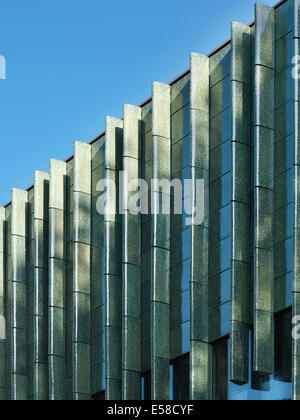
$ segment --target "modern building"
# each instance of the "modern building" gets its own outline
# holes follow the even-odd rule
[[[75,143],[73,156],[66,161],[51,160],[49,173],[36,172],[34,185],[25,191],[13,189],[11,202],[0,209],[0,399],[39,399],[177,400],[300,399],[300,342],[293,328],[292,317],[300,315],[300,178],[299,98],[298,63],[300,31],[300,0],[283,0],[273,8],[262,5],[255,6],[255,22],[249,25],[232,23],[232,38],[207,56],[191,53],[191,68],[169,84],[153,83],[153,96],[138,107],[125,104],[123,120],[107,117],[106,131],[89,144]],[[126,208],[133,195],[126,187],[129,181],[142,178],[150,183],[152,179],[192,179],[192,188],[183,190],[182,198],[195,204],[198,178],[205,181],[204,218],[200,225],[192,218],[188,225],[185,214],[133,214]],[[116,188],[106,188],[108,203],[102,216],[99,210],[99,180],[117,180],[121,171],[128,171],[128,178]],[[174,196],[157,191],[151,195],[155,208],[163,199],[172,204]],[[124,188],[123,215],[110,210]]]

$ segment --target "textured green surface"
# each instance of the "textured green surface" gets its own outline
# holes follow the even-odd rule
[[[254,203],[255,219],[254,223],[255,229],[254,247],[255,273],[254,304],[254,370],[263,373],[274,373],[274,320],[273,316],[274,308],[274,250],[273,246],[274,194],[274,109],[275,99],[274,95],[275,43],[275,14],[274,9],[261,5],[256,5],[255,48],[255,122],[254,158],[255,164],[255,185]]]
[[[91,290],[90,285],[91,235],[91,146],[83,143],[74,142],[74,166],[73,205],[73,295],[72,303],[73,311],[72,321],[73,323],[72,340],[72,350],[73,376],[72,391],[74,400],[89,399],[91,394],[90,367],[91,348],[90,325]]]
[[[138,179],[140,174],[141,160],[140,162],[141,140],[141,120],[142,116],[140,108],[129,105],[124,105],[124,130],[123,153],[123,170],[126,174],[124,179],[123,190],[124,205],[123,230],[123,246],[122,269],[123,282],[122,321],[122,335],[123,355],[122,359],[123,373],[123,400],[141,400],[141,387],[140,383],[141,367],[141,259],[140,255],[141,247],[140,233],[141,225],[141,216],[138,214],[132,214],[127,210],[134,193],[128,188],[130,183]]]
[[[29,276],[28,301],[29,305],[29,321],[32,325],[29,329],[29,361],[33,363],[29,368],[29,398],[35,400],[48,400],[48,361],[47,353],[48,337],[48,234],[49,226],[48,222],[49,206],[48,200],[49,194],[49,175],[41,172],[35,172],[34,190],[29,192],[30,201],[30,224],[29,243],[31,255],[32,255]]]
[[[109,205],[105,211],[104,222],[105,260],[104,272],[105,276],[104,282],[107,298],[106,303],[105,328],[106,368],[106,385],[107,399],[122,399],[122,291],[122,270],[121,266],[122,260],[122,244],[119,240],[122,234],[121,220],[113,214],[112,209]],[[107,180],[116,180],[119,172],[122,168],[123,146],[123,122],[117,119],[108,117],[106,121],[105,158],[104,164],[105,166],[105,176]],[[119,202],[109,187],[107,193],[107,202],[116,206]]]
[[[6,221],[5,212],[5,208],[1,207],[0,210],[0,316],[3,321],[5,314],[5,250]],[[6,383],[5,378],[5,365],[6,361],[5,344],[5,335],[0,337],[0,400],[5,399],[5,387]]]
[[[231,339],[230,378],[233,383],[244,384],[248,383],[249,333],[250,272],[250,159],[246,157],[250,155],[251,132],[250,128],[251,120],[250,73],[250,62],[251,44],[250,27],[234,22],[232,26],[231,86],[232,104],[232,140],[231,144],[232,162],[232,234],[231,289]]]
[[[207,400],[211,399],[210,387],[211,383],[211,347],[209,343],[209,297],[208,290],[209,286],[208,267],[209,263],[207,249],[208,238],[209,186],[209,132],[208,128],[209,122],[209,59],[199,54],[191,54],[191,100],[190,104],[191,122],[191,131],[190,160],[189,164],[192,169],[192,206],[196,207],[196,181],[200,171],[205,181],[205,193],[204,226],[197,226],[192,218],[191,251],[191,276],[190,287],[191,327],[190,338],[191,342],[190,357],[190,399],[195,400]]]
[[[100,195],[100,192],[97,187],[98,183],[105,175],[105,136],[101,136],[92,146],[92,207],[91,214],[92,218],[91,222],[92,226],[91,239],[92,246],[91,247],[91,392],[93,395],[105,388],[105,358],[105,341],[104,324],[105,282],[104,268],[105,260],[104,216],[99,214],[96,210],[96,205]],[[110,381],[106,384],[108,397],[111,395]]]
[[[27,342],[28,326],[27,320],[28,312],[27,298],[28,276],[28,271],[26,265],[28,246],[28,232],[27,228],[28,206],[28,193],[17,189],[12,189],[12,196],[11,225],[11,234],[10,238],[11,244],[11,258],[10,279],[8,287],[8,293],[11,297],[10,306],[11,314],[8,334],[10,335],[9,341],[10,351],[9,375],[10,395],[12,400],[24,400],[28,399],[28,367],[27,363],[28,351],[28,340]]]
[[[170,216],[159,214],[152,216],[151,276],[152,286],[151,311],[151,355],[152,379],[151,383],[152,387],[151,391],[153,400],[165,400],[169,399],[169,375],[170,353],[170,322],[169,318],[170,310],[170,294],[169,290],[170,274],[170,246],[167,242],[170,236]],[[171,91],[170,86],[155,82],[153,86],[152,142],[152,179],[166,179],[170,180],[171,155],[170,151],[171,135],[171,129],[170,124],[171,118]],[[160,198],[160,192],[156,191],[152,196],[155,207],[159,208]],[[164,258],[159,258],[162,252],[164,253]],[[161,233],[159,242],[157,233]]]
[[[65,400],[65,326],[64,322],[65,318],[66,268],[66,258],[64,246],[65,238],[66,192],[66,180],[67,166],[65,162],[50,160],[49,203],[49,290],[48,294],[49,300],[48,317],[49,321],[48,328],[48,353],[49,375],[49,400]]]

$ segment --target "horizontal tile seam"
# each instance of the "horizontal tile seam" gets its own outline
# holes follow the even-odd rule
[[[203,109],[197,108],[193,106],[191,106],[190,109],[192,111],[198,111],[208,116],[209,116],[210,112],[209,114],[209,111],[204,111]]]
[[[274,313],[274,311],[268,311],[263,309],[257,308],[254,307],[253,310],[254,314],[256,312],[261,312],[273,315]],[[255,320],[253,320],[254,322],[255,324]],[[263,322],[262,320],[261,322]]]
[[[256,258],[256,255],[255,251],[267,251],[267,252],[272,254],[274,255],[275,253],[274,244],[270,247],[269,248],[260,246],[256,246],[256,245],[255,243],[253,247],[254,253],[253,257]],[[255,263],[254,264],[255,266]]]
[[[51,305],[51,303],[48,303],[48,308],[51,309],[58,309],[62,311],[67,311],[67,308],[58,306],[56,305]],[[49,314],[48,317],[49,321],[50,319]],[[47,319],[46,317],[42,317],[45,318]],[[51,299],[52,298],[48,299],[51,300]]]
[[[30,265],[29,263],[29,268],[35,270],[39,270],[48,271],[48,266],[42,266],[33,264],[35,265]],[[46,257],[47,259],[49,258],[47,257]]]
[[[20,284],[22,285],[26,285],[28,284],[26,279],[25,282],[23,282],[13,279],[8,279],[9,282],[14,283]]]
[[[61,208],[53,206],[54,205],[49,205],[49,210],[53,210],[62,211],[60,212],[66,213],[67,211],[66,206],[65,208]],[[50,220],[51,220],[49,216],[49,222],[50,224]]]
[[[274,128],[260,124],[257,124],[256,122],[252,125],[254,125],[254,128],[262,128],[272,131],[274,134],[275,132],[275,128]],[[257,136],[257,132],[255,131],[254,135],[256,139],[260,136]]]
[[[47,225],[49,222],[49,217],[47,216],[46,218],[34,217],[32,219],[33,224],[35,221],[39,221],[42,222]],[[48,209],[50,208],[48,205]]]
[[[55,257],[54,257],[50,255],[48,256],[48,260],[56,260],[62,262],[66,264],[67,263],[66,259],[62,259]],[[52,266],[48,265],[48,269],[50,272],[50,266],[51,267]],[[53,271],[55,270],[51,270],[52,271]]]
[[[91,297],[91,293],[83,292],[77,290],[74,290],[70,293],[73,295],[83,295],[87,297]]]
[[[20,238],[30,240],[29,236],[27,233],[25,236],[13,233],[10,233],[11,240],[14,236],[14,238]]]
[[[20,331],[26,332],[30,329],[28,328],[23,328],[11,325],[13,324],[11,323],[12,324],[8,326],[8,329]],[[11,342],[15,341],[16,340],[11,340]]]
[[[276,72],[276,68],[274,67],[275,68],[265,65],[266,64],[256,63],[254,61],[254,67],[262,67],[270,70],[274,72]],[[255,77],[255,74],[254,75]]]
[[[253,189],[256,190],[263,189],[261,190],[267,191],[271,193],[275,193],[275,188],[273,189],[260,185],[256,185],[256,182],[253,186]],[[274,180],[275,182],[275,177]],[[256,199],[255,202],[257,201]]]
[[[82,241],[78,240],[74,240],[74,238],[71,242],[73,243],[71,244],[77,245],[75,244],[85,245],[89,247],[91,247],[91,243],[85,242],[81,240]],[[74,264],[74,261],[71,262]]]
[[[167,141],[171,141],[171,134],[170,132],[170,137],[166,137],[161,135],[153,134],[152,133],[152,137],[160,138],[165,140]]]
[[[243,85],[249,88],[250,89],[252,85],[251,81],[250,83],[248,83],[244,81],[235,79],[231,79],[231,82],[234,83],[238,83]],[[251,97],[251,94],[250,95]]]

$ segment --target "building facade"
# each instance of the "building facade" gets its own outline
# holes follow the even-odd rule
[[[25,191],[13,189],[11,203],[0,209],[0,319],[2,326],[0,345],[0,398],[11,400],[104,400],[195,400],[300,399],[300,342],[292,331],[292,318],[300,315],[300,269],[299,94],[297,69],[300,33],[300,0],[285,0],[273,8],[262,5],[255,6],[255,23],[248,25],[232,23],[231,39],[208,56],[193,53],[189,70],[168,85],[153,82],[153,97],[138,107],[125,104],[123,119],[107,118],[105,132],[89,144],[75,143],[73,156],[66,161],[51,160],[49,173],[36,172],[33,186]],[[183,190],[182,199],[195,204],[197,179],[204,180],[204,220],[198,225],[193,217],[187,226],[185,214],[132,214],[127,208],[133,194],[126,187],[129,182],[140,178],[151,184],[152,179],[192,179],[191,188]],[[100,179],[116,181],[117,191],[106,188],[108,204],[103,215],[98,210]],[[174,197],[158,190],[151,195],[155,208],[164,199],[173,208]],[[120,190],[125,198],[122,214],[110,211],[114,204],[118,204]],[[118,180],[121,171],[129,173],[122,185]]]

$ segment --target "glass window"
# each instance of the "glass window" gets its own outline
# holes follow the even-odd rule
[[[185,260],[190,258],[191,254],[190,248],[191,246],[191,229],[189,228],[182,232],[182,261],[186,261]]]
[[[222,177],[221,180],[221,185],[222,207],[223,207],[230,202],[231,198],[231,173],[228,173],[228,174]]]
[[[175,298],[171,297],[170,319],[172,326],[172,327],[176,327],[189,321],[190,319],[190,291],[188,290],[176,297]]]
[[[211,183],[211,211],[218,210],[223,207],[230,203],[231,199],[231,173],[229,173]]]
[[[210,105],[212,118],[217,115],[229,107],[230,107],[231,95],[231,84],[230,75],[224,79],[210,88]]]
[[[220,253],[220,271],[222,272],[230,268],[231,266],[231,237],[229,237],[221,242]]]
[[[293,238],[288,239],[288,240],[275,245],[275,276],[276,278],[281,276],[289,272],[293,271]]]
[[[212,149],[231,139],[231,112],[230,108],[221,113],[211,120],[210,125],[210,145],[211,149]]]
[[[216,242],[224,239],[231,235],[231,204],[223,208],[218,212],[215,214],[211,216],[211,220],[213,221],[211,230],[212,228],[211,238],[212,242]]]
[[[190,350],[190,327],[191,329],[190,321],[183,324],[182,323],[181,329],[182,345],[182,349],[181,354],[184,354],[189,352]]]
[[[151,371],[147,371],[149,372],[144,373],[141,378],[141,388],[142,400],[151,400]]]
[[[190,76],[188,73],[188,75],[181,79],[173,85],[172,86],[171,95],[172,93],[171,109],[171,113],[173,114],[180,108],[189,103],[190,99]]]
[[[276,68],[278,72],[282,71],[283,70],[287,67],[291,65],[294,54],[293,32],[290,32],[289,34],[281,38],[276,44]]]
[[[219,341],[214,344],[213,349],[213,370],[214,374],[213,383],[213,400],[224,401],[228,399],[227,379],[228,377],[228,354],[227,356],[228,348],[228,339],[226,338]]]
[[[185,168],[189,166],[190,166],[190,136],[187,136],[172,146],[172,174],[175,176]]]
[[[222,48],[218,51],[211,57],[210,64],[210,86],[214,85],[215,84],[219,81],[221,80],[229,74],[230,74],[231,64],[231,48],[230,44]]]
[[[215,149],[211,150],[210,155],[210,172],[211,180],[213,180],[226,174],[226,173],[231,171],[231,143],[232,142],[228,141],[223,144]]]
[[[294,163],[294,136],[290,134],[290,136],[279,141],[275,143],[275,175],[278,176],[283,173],[292,168]]]
[[[187,260],[182,263],[175,265],[172,269],[171,280],[172,278],[172,285],[174,286],[174,290],[178,291],[179,293],[185,291],[189,289],[190,277],[190,260]]]
[[[295,3],[291,0],[288,0],[284,2],[276,9],[276,14],[278,25],[276,25],[278,29],[277,31],[276,29],[276,39],[279,39],[289,32],[293,29],[294,17],[294,9],[293,4]]]
[[[182,323],[184,323],[190,320],[190,291],[188,290],[184,292],[181,297],[181,315]]]
[[[294,111],[294,103],[293,101],[289,101],[288,103],[275,110],[275,141],[277,141],[286,137],[294,133],[294,123],[293,119]]]
[[[275,83],[276,89],[276,101],[275,108],[279,107],[289,101],[294,99],[293,98],[294,80],[292,76],[293,72],[293,67],[289,67],[289,68],[281,72],[276,74],[276,79]]]
[[[211,292],[210,300],[211,308],[215,308],[220,305],[230,301],[231,297],[231,271],[230,269],[217,275],[212,278],[210,283],[211,287],[210,288]]]
[[[221,272],[225,271],[231,268],[231,236],[219,242],[215,242],[217,243],[211,245],[210,250],[211,250],[210,255],[210,271],[212,276],[216,275]]]
[[[171,365],[170,375],[171,383],[171,391],[170,400],[180,400],[185,401],[189,400],[189,354],[182,357],[173,361]]]
[[[190,105],[188,104],[174,114],[171,119],[172,127],[172,139],[173,143],[175,143],[184,137],[186,137],[190,132]]]
[[[253,359],[252,332],[249,332],[250,337],[249,344],[249,373],[250,381],[248,384],[240,386],[230,382],[230,338],[227,337],[215,343],[213,347],[213,370],[214,374],[213,385],[213,394],[215,400],[287,400],[291,399],[292,395],[291,374],[292,376],[292,334],[291,330],[292,326],[291,322],[292,312],[289,310],[277,314],[275,318],[275,371],[274,375],[264,376],[259,375],[252,372]]]
[[[293,170],[291,169],[276,178],[275,179],[275,200],[276,208],[280,208],[283,207],[288,204],[293,202],[294,197],[293,194],[294,193],[293,189],[294,183]]]
[[[292,339],[291,341],[292,333],[292,310],[287,310],[276,315],[275,322],[276,327],[275,338],[275,380],[286,383],[290,383],[292,379]]]
[[[286,308],[292,306],[293,298],[293,283],[294,279],[293,277],[293,273],[289,273],[284,276],[285,293],[284,298],[285,296],[285,306]]]
[[[288,205],[276,211],[275,218],[275,234],[274,238],[275,244],[276,244],[284,240],[293,236],[294,213],[294,206],[291,204]]]

